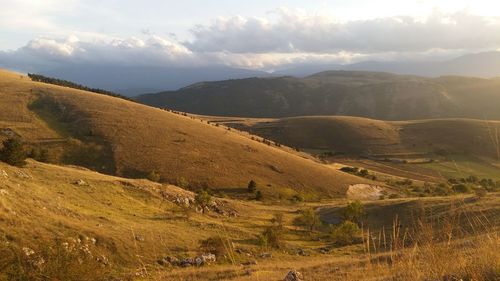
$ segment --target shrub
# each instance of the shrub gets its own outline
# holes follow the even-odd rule
[[[283,229],[284,223],[283,214],[281,213],[276,213],[271,220],[271,221],[273,224],[275,226],[280,229]]]
[[[232,241],[231,242],[228,238],[224,238],[217,236],[215,237],[211,237],[207,239],[200,241],[200,249],[205,253],[210,253],[214,254],[219,257],[222,256],[229,256],[233,254],[234,252],[234,247]]]
[[[259,191],[256,191],[255,195],[255,199],[258,201],[261,201],[263,199],[263,195],[261,191],[257,190]]]
[[[23,143],[16,139],[11,138],[3,141],[3,147],[0,151],[0,160],[10,165],[17,166],[21,167],[25,165],[26,163],[25,159],[27,158],[27,154],[24,149]]]
[[[195,200],[196,204],[202,208],[204,213],[206,207],[207,207],[211,204],[212,200],[212,196],[205,190],[200,190],[195,196]]]
[[[295,223],[298,225],[305,226],[309,232],[313,232],[317,226],[319,226],[321,222],[319,216],[314,209],[311,208],[309,209],[302,210],[300,216],[296,218]]]
[[[359,223],[361,219],[364,214],[364,208],[361,202],[359,201],[355,201],[350,203],[349,203],[344,210],[343,214],[344,220]]]
[[[261,235],[259,235],[258,240],[259,245],[263,248],[273,248],[278,249],[283,247],[283,229],[281,229],[275,226],[270,226],[265,229]]]
[[[472,189],[469,184],[457,184],[453,186],[453,190],[456,192],[461,193],[469,193],[473,190]]]
[[[254,193],[256,191],[257,187],[257,185],[255,181],[254,180],[250,180],[250,182],[248,184],[247,189],[249,193]]]
[[[343,223],[333,228],[330,234],[330,237],[333,243],[338,246],[343,246],[352,244],[358,240],[361,233],[361,231],[357,224],[350,221],[344,221]]]
[[[155,170],[151,171],[147,176],[147,179],[154,182],[159,182],[161,178],[161,175],[156,171]]]
[[[354,174],[358,173],[359,169],[360,168],[354,167],[342,167],[340,170],[344,172]]]
[[[179,177],[178,179],[177,177],[176,184],[177,186],[183,188],[188,188],[189,186],[189,182],[183,177]]]

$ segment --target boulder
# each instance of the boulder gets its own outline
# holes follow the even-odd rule
[[[303,281],[303,275],[299,272],[295,270],[290,270],[292,271],[289,271],[284,280],[285,281]]]

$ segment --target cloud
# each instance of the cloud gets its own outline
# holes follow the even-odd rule
[[[500,18],[485,17],[474,15],[464,11],[448,14],[435,10],[428,17],[423,19],[414,17],[402,16],[343,22],[333,21],[331,17],[316,15],[306,15],[302,12],[285,9],[279,9],[275,14],[277,19],[267,18],[245,17],[218,18],[207,26],[198,26],[192,30],[194,39],[185,43],[191,50],[198,52],[217,52],[222,51],[234,53],[266,53],[270,52],[289,53],[305,52],[312,53],[352,52],[357,53],[408,52],[421,52],[433,49],[448,49],[452,50],[461,49],[474,50],[500,47]]]
[[[436,10],[426,18],[404,17],[389,17],[376,19],[339,22],[329,16],[308,14],[297,10],[280,9],[262,18],[237,16],[229,18],[218,18],[208,25],[200,25],[192,28],[192,40],[182,41],[171,35],[163,37],[146,30],[136,36],[121,38],[91,32],[77,31],[64,38],[42,37],[32,39],[25,46],[13,51],[0,51],[0,66],[23,71],[45,70],[68,64],[122,65],[191,67],[202,66],[217,66],[221,65],[268,70],[307,64],[332,64],[357,62],[363,60],[423,60],[431,58],[444,58],[470,52],[495,49],[500,48],[500,18],[483,17],[464,12],[445,14]]]

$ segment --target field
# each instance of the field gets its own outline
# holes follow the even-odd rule
[[[299,210],[315,208],[324,222],[339,220],[348,201],[340,199],[310,203],[264,204],[259,202],[216,198],[226,208],[235,212],[236,216],[225,216],[214,212],[202,213],[183,208],[175,202],[175,198],[192,197],[191,193],[174,186],[163,185],[145,180],[133,180],[104,175],[81,168],[57,166],[31,161],[22,169],[0,164],[1,181],[0,212],[0,267],[6,275],[24,269],[24,275],[39,281],[39,273],[74,281],[73,274],[80,274],[86,270],[95,271],[87,280],[106,280],[112,276],[135,280],[279,280],[291,269],[299,270],[310,280],[376,280],[394,274],[393,269],[380,258],[392,254],[388,249],[366,250],[366,242],[347,246],[335,246],[328,235],[328,226],[319,226],[311,233],[293,221],[300,216]],[[499,194],[492,193],[484,197],[467,196],[381,200],[365,202],[364,237],[370,232],[378,235],[383,228],[387,233],[387,242],[396,216],[409,234],[420,218],[431,225],[442,220],[453,220],[453,243],[448,250],[463,253],[470,248],[460,246],[465,237],[468,241],[481,241],[479,245],[498,246],[497,230],[500,223],[498,213]],[[186,257],[200,255],[200,241],[211,237],[222,237],[232,242],[232,258],[221,258],[216,264],[199,268],[164,267],[156,262],[165,256]],[[272,219],[277,214],[283,214],[284,235],[282,248],[276,250],[259,247],[258,237],[266,227],[273,225]],[[36,256],[44,257],[44,271],[39,272],[20,261],[14,262],[8,258],[23,259],[22,248],[32,249]],[[59,246],[75,247],[77,256],[50,256],[47,248]],[[72,259],[84,260],[84,266]],[[440,228],[435,226],[437,240]],[[489,253],[499,261],[497,253]],[[488,232],[490,240],[482,238]],[[493,259],[489,267],[496,266]],[[373,268],[367,272],[361,268]],[[444,270],[441,274],[451,273]],[[440,242],[434,241],[438,247]]]
[[[290,270],[297,270],[308,280],[444,281],[448,280],[499,280],[500,276],[500,201],[498,167],[491,131],[498,123],[462,119],[392,122],[348,117],[305,117],[273,120],[198,116],[150,107],[113,97],[30,81],[25,76],[0,71],[0,141],[9,138],[21,139],[30,157],[24,167],[16,167],[0,161],[0,281],[91,280],[230,280],[234,281],[283,280]],[[39,157],[44,150],[49,156]]]

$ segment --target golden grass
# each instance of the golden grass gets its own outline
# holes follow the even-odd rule
[[[252,178],[258,183],[265,196],[272,197],[281,189],[291,188],[298,192],[335,196],[342,196],[350,184],[367,182],[367,180],[336,171],[322,164],[252,140],[240,133],[216,127],[200,120],[175,114],[158,109],[111,97],[67,88],[30,81],[24,77],[1,70],[0,75],[0,109],[9,109],[5,111],[0,110],[0,127],[10,128],[30,142],[47,145],[52,150],[62,150],[65,146],[74,147],[79,145],[68,144],[67,137],[77,139],[91,146],[65,157],[64,163],[69,163],[77,157],[96,155],[92,158],[77,163],[83,165],[98,160],[104,168],[99,170],[127,176],[143,176],[154,170],[159,172],[165,181],[176,183],[178,179],[183,178],[193,187],[206,187],[230,191],[243,189]],[[31,112],[29,104],[38,101],[38,106]],[[56,142],[46,143],[48,139],[60,139],[61,143]],[[102,160],[99,156],[106,155]]]
[[[218,118],[218,122],[230,124],[270,139],[295,147],[308,150],[330,151],[338,153],[374,155],[393,157],[434,153],[440,151],[451,153],[473,155],[498,159],[498,136],[497,132],[500,128],[500,122],[466,119],[439,119],[412,121],[402,121],[396,122],[376,120],[366,118],[338,116],[311,116],[276,119],[246,119]]]

